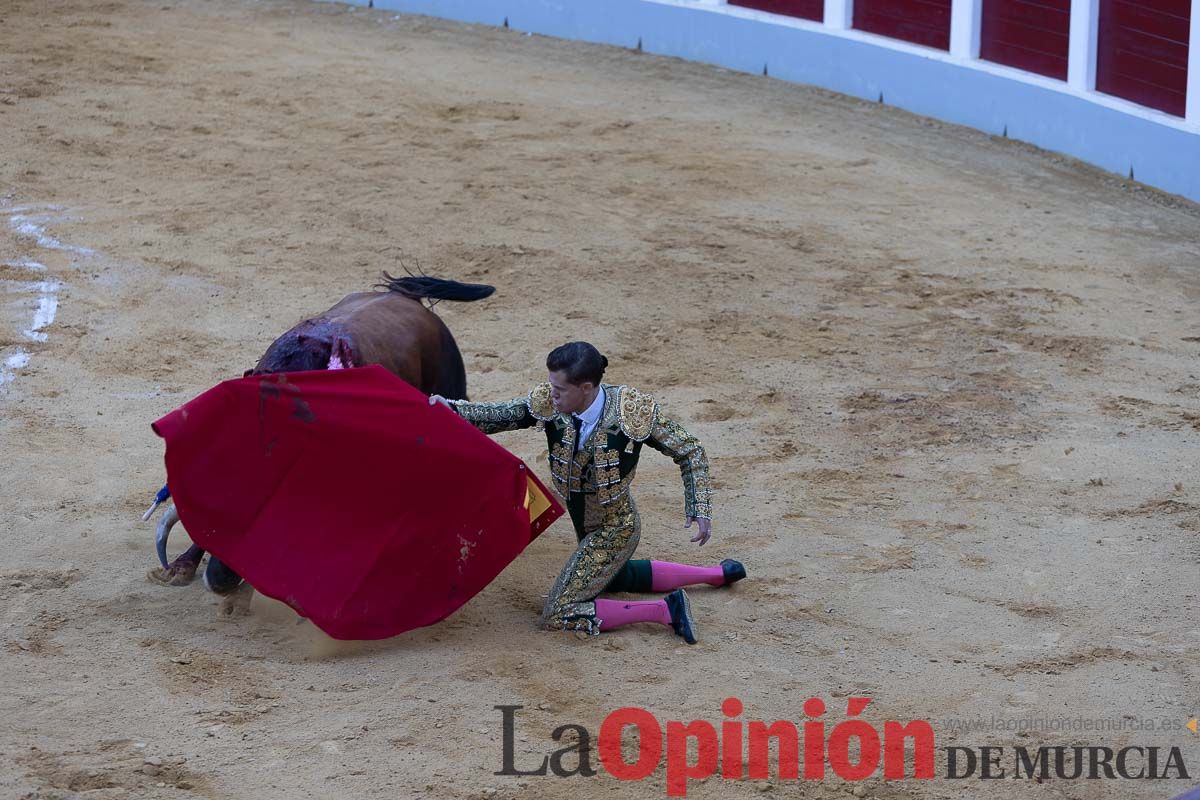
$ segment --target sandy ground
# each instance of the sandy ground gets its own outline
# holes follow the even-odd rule
[[[932,720],[939,745],[1174,745],[1200,774],[1200,738],[1180,727],[1197,713],[1200,383],[1200,213],[1195,206],[1011,142],[774,80],[623,51],[332,5],[276,2],[7,2],[0,4],[0,277],[2,564],[0,795],[7,797],[453,797],[664,796],[664,771],[637,785],[609,778],[501,777],[500,704],[519,704],[517,766],[554,749],[553,727],[581,723],[595,735],[610,710],[634,703],[665,719],[721,721],[720,700],[739,696],[749,719],[802,721],[804,698],[825,697],[836,724],[849,694],[873,697],[867,720]],[[752,577],[732,590],[694,591],[704,641],[691,649],[657,627],[630,629],[586,641],[536,630],[536,609],[574,538],[561,522],[448,622],[386,642],[335,645],[264,600],[232,616],[198,584],[172,589],[148,584],[152,531],[137,518],[164,475],[149,421],[252,364],[274,335],[403,262],[433,274],[497,285],[488,302],[438,307],[462,345],[475,398],[515,397],[541,378],[544,353],[568,338],[590,338],[611,358],[610,380],[648,388],[707,442],[718,487],[715,540],[700,552],[686,542],[675,467],[650,452],[639,477],[644,555],[684,561],[742,557]],[[757,796],[761,790],[817,798],[1171,797],[1194,781],[734,781],[693,783],[689,797]],[[955,733],[952,719],[1093,718],[1167,730]],[[22,336],[48,291],[58,303],[44,343]],[[532,464],[541,454],[533,432],[500,439]]]

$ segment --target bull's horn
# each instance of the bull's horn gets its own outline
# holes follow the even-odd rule
[[[168,539],[171,529],[179,520],[178,512],[174,504],[171,504],[158,523],[156,537],[156,551],[163,569],[169,569],[166,551]]]

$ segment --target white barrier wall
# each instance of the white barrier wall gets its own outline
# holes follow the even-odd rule
[[[932,49],[851,29],[852,0],[825,0],[824,24],[726,5],[725,0],[374,0],[373,7],[475,23],[507,25],[515,30],[631,48],[640,44],[645,52],[679,57],[759,74],[765,69],[772,77],[813,85],[872,101],[880,101],[920,114],[1013,138],[1074,157],[1200,203],[1200,0],[1192,0],[1186,117],[1181,118],[1095,91],[1097,0],[1072,0],[1068,81],[1062,82],[979,59],[980,0],[952,0],[950,51]],[[369,0],[350,0],[365,6]]]

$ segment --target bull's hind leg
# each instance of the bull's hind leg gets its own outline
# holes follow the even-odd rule
[[[214,556],[210,555],[209,562],[204,573],[203,579],[206,586],[210,591],[220,595],[226,595],[232,593],[242,584],[243,580],[241,576]]]
[[[225,616],[241,616],[248,613],[253,591],[238,573],[218,559],[211,555],[203,577],[206,588],[222,597],[220,613]]]

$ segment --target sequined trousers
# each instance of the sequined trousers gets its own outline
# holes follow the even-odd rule
[[[596,635],[602,620],[597,619],[594,599],[603,591],[632,556],[640,540],[640,518],[631,494],[603,508],[590,493],[585,499],[583,528],[585,534],[558,576],[545,603],[542,616],[542,627],[557,630],[574,630]]]

